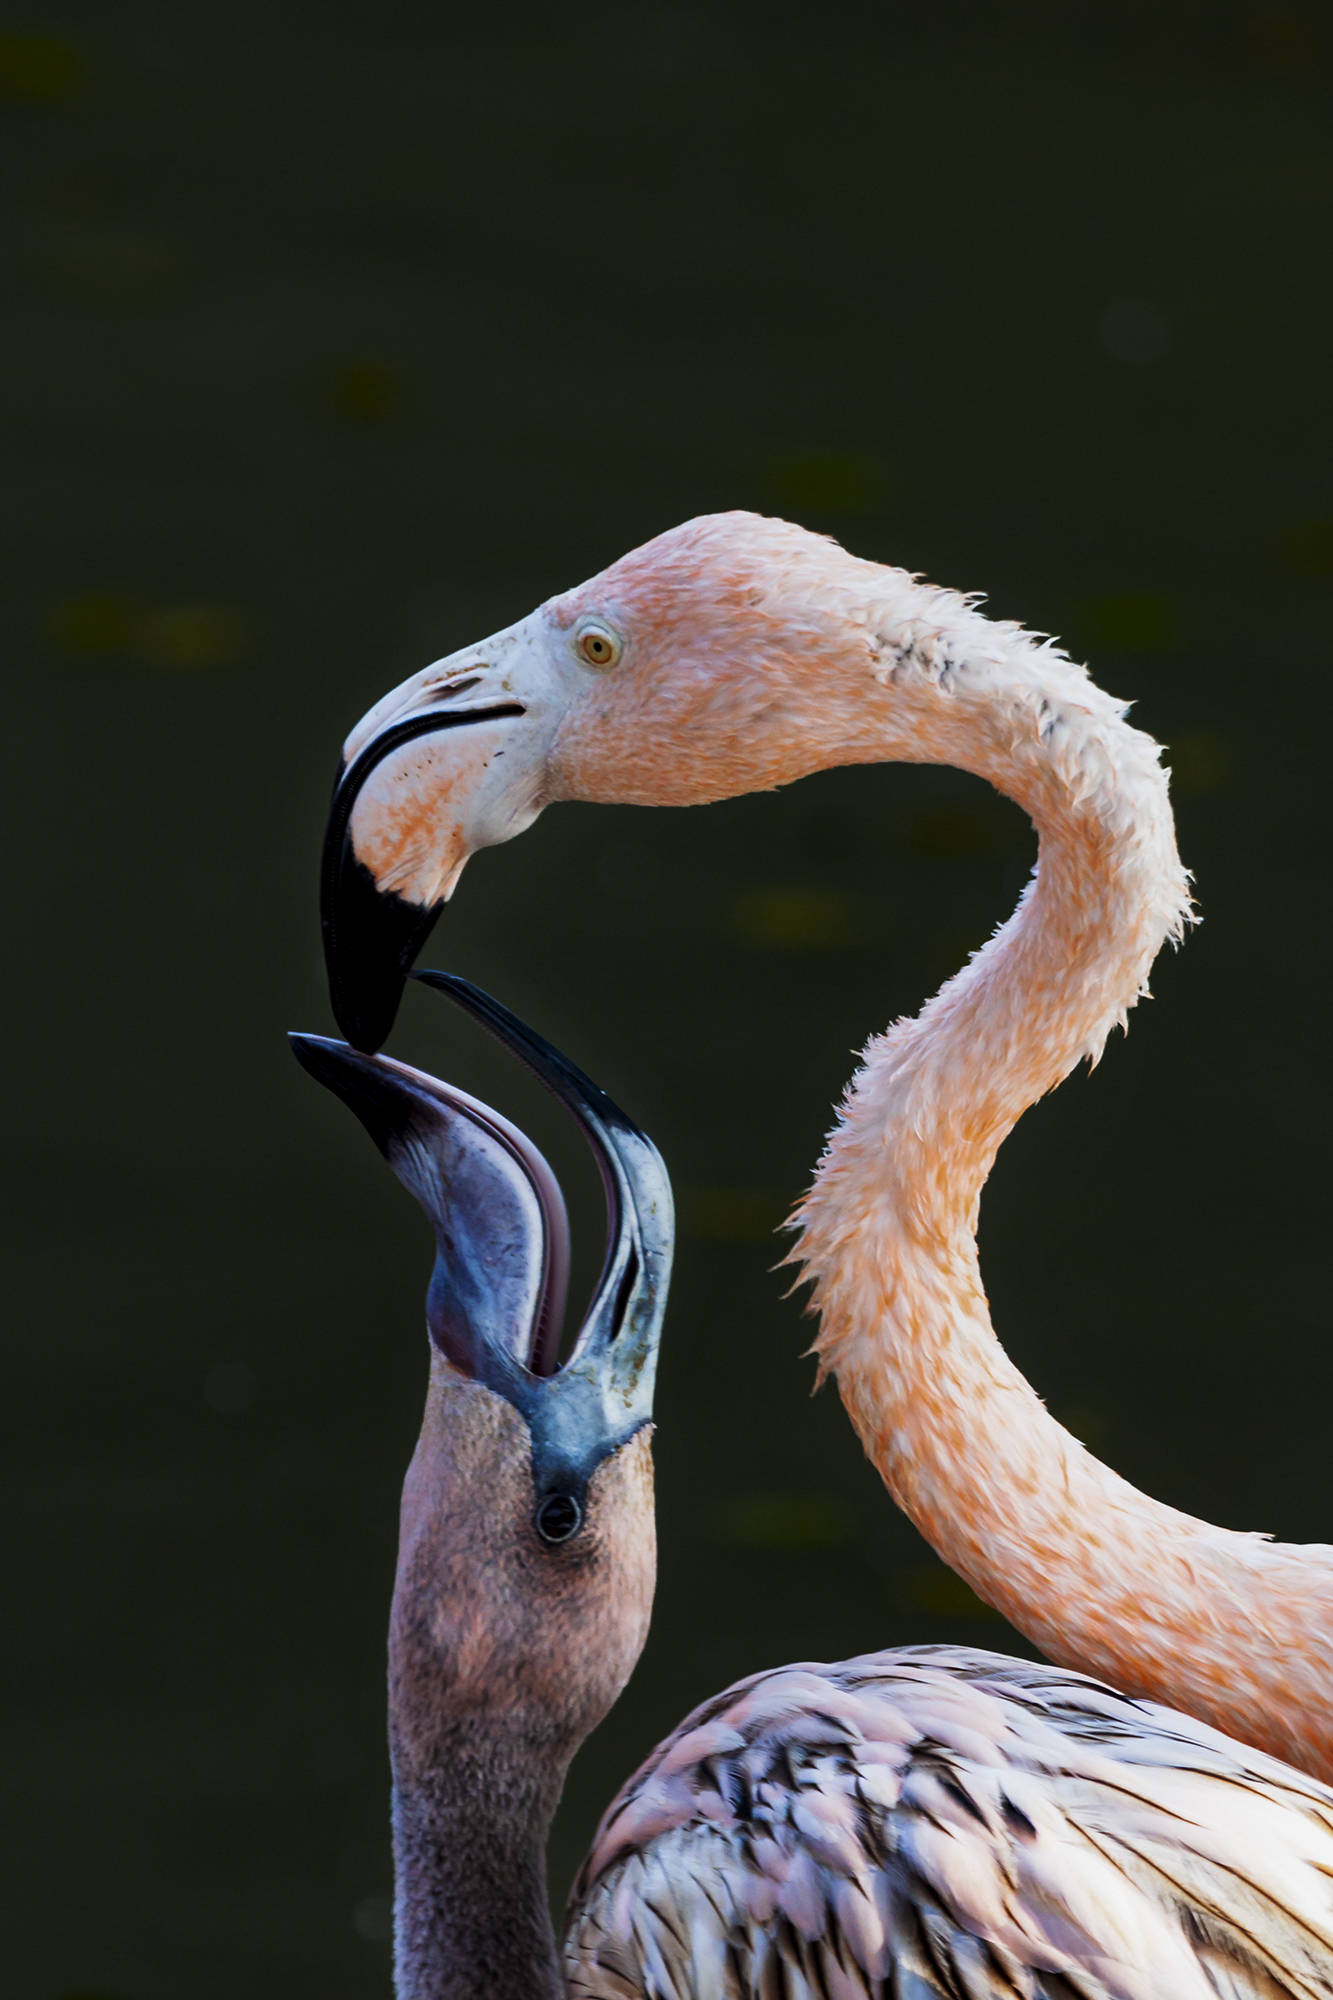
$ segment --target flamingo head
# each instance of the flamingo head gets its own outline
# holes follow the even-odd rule
[[[350,1044],[378,1049],[392,1026],[406,973],[471,854],[523,831],[555,799],[684,806],[766,788],[855,756],[858,730],[864,730],[864,678],[846,669],[873,664],[876,639],[864,602],[866,578],[887,574],[800,527],[741,512],[697,519],[656,538],[583,585],[550,600],[517,624],[414,675],[370,710],[347,738],[325,843],[322,902],[325,950],[335,1014]]]
[[[551,1169],[525,1135],[490,1108],[422,1071],[312,1035],[292,1036],[299,1062],[352,1109],[433,1224],[437,1252],[427,1302],[432,1375],[421,1436],[405,1486],[393,1631],[395,1670],[413,1684],[394,1708],[402,1730],[429,1729],[447,1710],[551,1737],[560,1761],[604,1714],[632,1669],[646,1635],[655,1571],[650,1436],[654,1376],[672,1253],[671,1189],[657,1149],[586,1076],[489,996],[444,974],[425,974],[515,1051],[572,1111],[593,1148],[606,1188],[610,1221],[605,1268],[567,1359],[559,1351],[569,1244],[564,1205]]]

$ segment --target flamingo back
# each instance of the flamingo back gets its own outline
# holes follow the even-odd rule
[[[564,1972],[572,2000],[1072,2000],[1324,2000],[1333,1995],[1333,1789],[1186,1716],[1058,1668],[968,1649],[925,1646],[865,1655],[834,1666],[803,1664],[750,1677],[696,1710],[653,1753],[608,1809],[570,1901]]]

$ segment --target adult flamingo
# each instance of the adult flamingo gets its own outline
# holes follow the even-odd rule
[[[405,1484],[389,1647],[397,1990],[403,2000],[820,2000],[1309,2000],[1333,1994],[1333,1790],[1186,1717],[1124,1698],[1079,1675],[964,1649],[917,1647],[758,1674],[697,1709],[650,1757],[606,1814],[572,1897],[561,1966],[545,1897],[544,1841],[570,1756],[615,1700],[646,1637],[655,1566],[649,1415],[671,1252],[670,1190],[656,1150],[589,1080],[487,996],[445,975],[425,975],[478,1015],[545,1078],[585,1126],[612,1197],[608,1263],[567,1362],[557,1356],[568,1235],[557,1183],[532,1144],[497,1114],[424,1073],[314,1037],[293,1038],[301,1062],[352,1107],[433,1221],[439,1248],[427,1306],[432,1361],[422,1431]]]
[[[1190,905],[1157,747],[1057,646],[985,618],[971,601],[868,561],[793,525],[736,513],[702,518],[666,533],[498,635],[418,673],[374,707],[350,735],[325,848],[324,919],[335,1011],[351,1042],[373,1048],[390,1027],[407,964],[473,850],[509,838],[558,798],[682,805],[773,787],[824,767],[878,761],[945,762],[979,774],[1026,809],[1039,832],[1039,864],[1014,916],[918,1016],[869,1043],[798,1219],[800,1258],[821,1318],[816,1346],[889,1490],[944,1559],[1051,1659],[1181,1710],[1333,1780],[1333,1547],[1283,1544],[1219,1528],[1154,1501],[1101,1464],[1053,1419],[996,1342],[978,1269],[975,1233],[980,1193],[1000,1142],[1026,1108],[1102,1044],[1141,994],[1158,948],[1184,926]]]

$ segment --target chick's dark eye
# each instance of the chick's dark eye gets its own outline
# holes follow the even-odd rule
[[[567,1541],[576,1533],[582,1522],[583,1516],[579,1502],[571,1495],[558,1493],[547,1496],[536,1509],[535,1524],[539,1534],[545,1542],[556,1544]]]

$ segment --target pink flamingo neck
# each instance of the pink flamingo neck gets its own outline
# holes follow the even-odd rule
[[[1156,745],[1056,650],[984,620],[968,605],[931,594],[932,631],[925,647],[909,625],[881,679],[896,698],[885,714],[886,755],[952,763],[983,776],[1027,810],[1039,833],[1039,865],[1014,917],[920,1013],[868,1045],[809,1194],[797,1210],[797,1257],[812,1283],[821,1374],[832,1372],[864,1446],[896,1499],[944,1559],[1053,1661],[1101,1675],[1128,1692],[1155,1697],[1333,1780],[1333,1548],[1284,1545],[1214,1527],[1152,1500],[1100,1463],[1052,1418],[996,1340],[978,1267],[976,1228],[980,1193],[1000,1143],[1025,1109],[1101,1046],[1139,996],[1158,948],[1186,922],[1189,898]],[[910,749],[895,714],[903,703],[917,705]],[[939,659],[956,663],[946,687]]]

